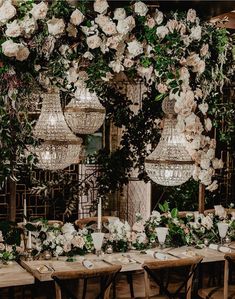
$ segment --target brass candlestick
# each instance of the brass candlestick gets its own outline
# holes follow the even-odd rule
[[[32,252],[32,248],[27,248],[25,259],[27,261],[32,261],[33,259]]]

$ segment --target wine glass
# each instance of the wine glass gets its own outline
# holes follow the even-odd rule
[[[166,236],[168,233],[168,228],[164,227],[157,227],[156,230],[158,239],[160,246],[161,250],[162,249],[164,248],[164,244],[165,242]]]
[[[94,246],[96,251],[96,255],[99,256],[101,255],[101,250],[103,242],[104,234],[104,233],[99,232],[95,232],[91,234]]]
[[[219,233],[221,240],[221,245],[223,245],[223,237],[224,239],[227,233],[228,228],[228,224],[223,222],[219,222],[217,225],[218,227]]]

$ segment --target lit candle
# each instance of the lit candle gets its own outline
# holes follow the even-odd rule
[[[101,230],[101,226],[102,212],[102,202],[100,197],[98,205],[98,222],[97,229],[100,230]]]
[[[27,218],[26,220],[27,216],[27,207],[26,198],[24,198],[23,213],[23,221],[25,225],[27,222]]]
[[[29,231],[28,234],[28,241],[27,248],[30,249],[32,248],[32,238],[31,231]]]

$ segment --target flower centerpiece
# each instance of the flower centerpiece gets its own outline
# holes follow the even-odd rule
[[[107,246],[108,245],[112,245],[114,251],[121,252],[126,252],[129,248],[131,240],[131,228],[127,221],[123,222],[118,219],[117,220],[110,222],[107,227],[108,231],[108,232],[105,237]]]
[[[136,217],[136,222],[133,224],[132,229],[131,238],[132,248],[139,250],[143,250],[143,249],[147,248],[149,241],[145,232],[145,229],[143,219],[141,214],[137,212]]]

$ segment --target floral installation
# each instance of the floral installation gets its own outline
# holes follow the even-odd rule
[[[121,252],[125,252],[129,249],[131,242],[131,228],[127,221],[123,222],[121,220],[117,219],[117,220],[109,222],[107,226],[108,232],[105,237],[106,245],[112,245],[114,251]]]
[[[141,214],[140,213],[136,213],[136,222],[133,224],[132,229],[131,236],[131,240],[132,248],[139,250],[143,250],[144,249],[148,246],[149,242],[145,232],[144,222]]]
[[[113,12],[106,0],[95,0],[92,11],[82,2],[60,0],[49,3],[45,1],[14,1],[8,0],[0,2],[0,9],[1,53],[0,60],[2,81],[6,87],[3,95],[11,100],[12,111],[17,109],[17,99],[23,100],[20,94],[28,88],[28,81],[34,81],[44,88],[50,88],[51,83],[61,86],[61,90],[73,97],[80,88],[84,85],[98,94],[109,115],[114,110],[106,93],[116,75],[123,72],[128,79],[138,78],[143,80],[148,90],[155,94],[155,107],[159,107],[157,102],[168,96],[175,104],[178,122],[178,129],[185,134],[188,142],[187,146],[191,156],[195,163],[193,178],[204,184],[209,191],[217,190],[218,184],[213,178],[216,170],[224,167],[221,159],[216,158],[216,140],[211,136],[213,109],[213,99],[222,89],[223,85],[234,71],[232,64],[232,45],[225,29],[218,28],[212,23],[202,22],[196,14],[195,10],[191,9],[186,13],[173,13],[166,17],[159,9],[153,11],[143,2],[139,1],[126,8],[116,8]],[[137,160],[133,158],[132,164]],[[7,172],[10,177],[9,167]],[[154,137],[145,137],[150,139]]]
[[[12,231],[10,228],[12,224],[5,221],[1,223],[0,224],[0,229],[4,229],[2,230],[4,231],[0,230],[0,260],[3,264],[7,264],[12,261],[18,259],[20,254],[22,250],[19,245],[19,235],[15,234],[14,227]],[[6,228],[10,230],[7,232]]]

